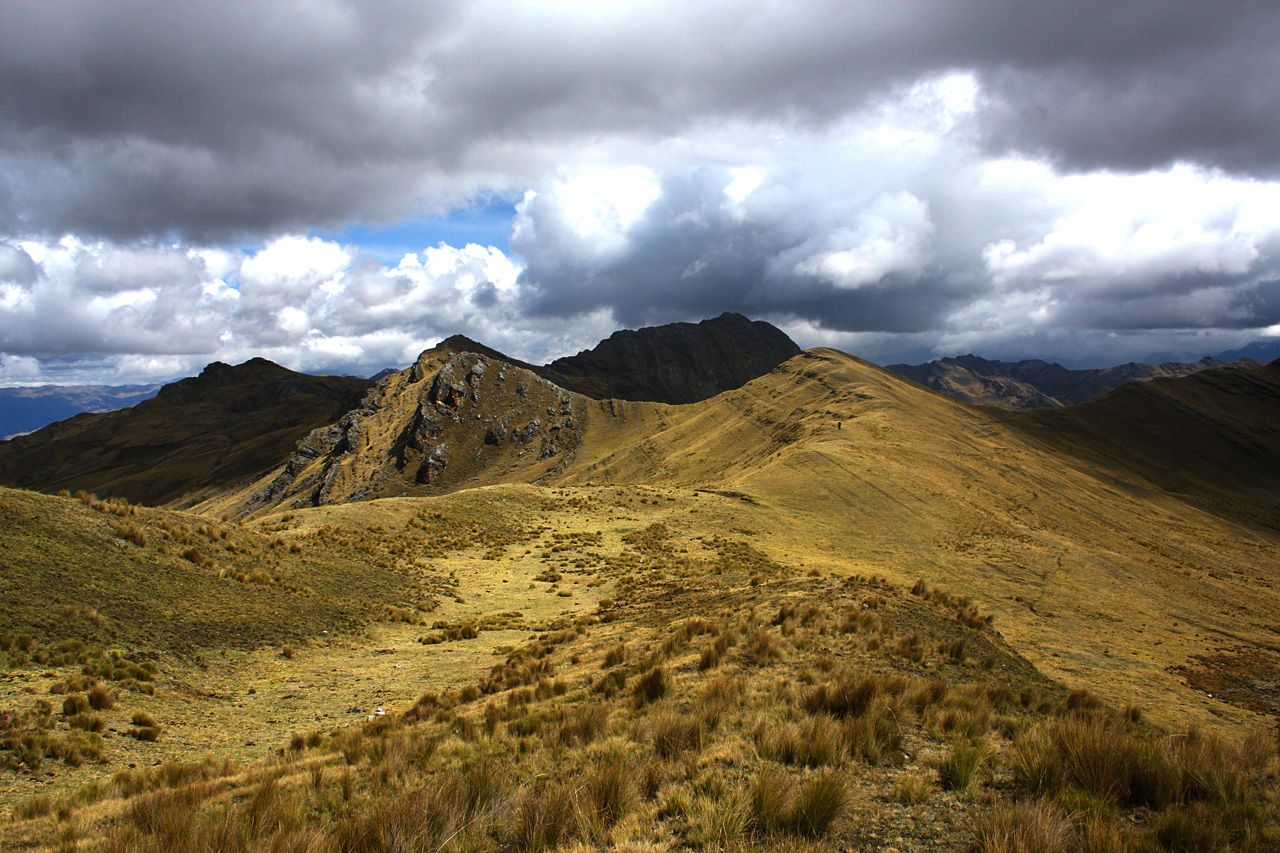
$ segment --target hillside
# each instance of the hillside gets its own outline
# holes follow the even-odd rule
[[[899,364],[889,365],[888,369],[946,395],[970,404],[992,406],[1012,410],[1071,406],[1096,398],[1128,382],[1164,377],[1188,376],[1203,370],[1231,367],[1248,368],[1262,367],[1264,363],[1250,358],[1242,358],[1229,362],[1208,356],[1195,363],[1168,362],[1155,365],[1134,362],[1108,368],[1070,370],[1058,364],[1035,360],[1012,362],[993,361],[970,354],[916,365]]]
[[[371,384],[365,379],[339,377],[316,377],[298,374],[260,358],[235,367],[219,363],[210,364],[199,376],[164,386],[155,397],[126,410],[99,414],[82,414],[0,445],[0,483],[45,491],[84,489],[152,505],[178,501],[193,502],[200,495],[239,484],[278,464],[311,429],[332,422],[355,405]]]
[[[158,385],[88,386],[46,386],[0,388],[0,439],[6,439],[85,412],[106,412],[128,407],[151,397],[160,389]]]
[[[1066,409],[1016,413],[1004,420],[1022,434],[1035,438],[1042,446],[1056,448],[1116,477],[1141,478],[1160,488],[1196,501],[1207,509],[1278,530],[1280,524],[1280,360],[1256,369],[1214,368],[1178,379],[1156,378],[1146,382],[1125,385],[1093,401]]]
[[[867,362],[830,350],[810,350],[742,388],[687,406],[588,400],[487,356],[438,348],[425,354],[415,368],[387,382],[362,410],[309,438],[288,465],[246,490],[210,501],[201,510],[230,516],[377,497],[442,494],[487,485],[529,483],[580,488],[611,484],[672,489],[749,508],[751,538],[775,556],[826,570],[875,572],[907,585],[919,576],[988,598],[1010,642],[1045,672],[1067,680],[1105,668],[1100,688],[1112,696],[1179,696],[1169,707],[1206,707],[1178,670],[1194,657],[1266,640],[1280,610],[1272,581],[1279,569],[1267,534],[1238,528],[1222,507],[1210,513],[1163,489],[1161,469],[1134,456],[1124,478],[1105,457],[1091,457],[1083,443],[1054,438],[1052,426],[1038,433],[998,411],[975,409],[925,390]],[[1266,430],[1273,400],[1257,382],[1258,371],[1223,371],[1243,383],[1240,421],[1185,440],[1248,449],[1249,430]],[[1277,470],[1273,445],[1253,457],[1257,471]],[[1161,644],[1150,647],[1141,635],[1158,624]],[[1159,460],[1161,436],[1133,439],[1154,442],[1149,458]],[[1166,416],[1168,431],[1193,412]],[[310,452],[318,436],[332,442]]]

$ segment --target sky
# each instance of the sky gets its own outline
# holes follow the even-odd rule
[[[8,0],[0,5],[0,384],[153,382],[194,374],[214,359],[235,364],[259,355],[300,371],[363,374],[406,365],[442,338],[459,332],[520,359],[540,363],[590,347],[615,330],[736,313],[775,323],[802,346],[832,346],[885,364],[963,354],[1100,366],[1159,355],[1190,358],[1280,336],[1280,3],[1188,0],[894,0],[655,2],[235,0]]]

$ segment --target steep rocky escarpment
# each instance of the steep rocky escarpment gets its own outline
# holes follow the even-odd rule
[[[423,353],[412,367],[382,380],[355,409],[304,437],[276,476],[250,496],[241,509],[247,513],[275,505],[310,506],[386,496],[439,493],[519,470],[532,481],[565,466],[581,440],[581,399],[492,350],[456,336]]]

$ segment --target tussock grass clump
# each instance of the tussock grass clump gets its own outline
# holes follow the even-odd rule
[[[753,737],[762,757],[780,763],[813,768],[840,765],[845,758],[846,746],[844,735],[835,719],[826,715],[818,715],[796,723],[781,723],[763,720],[757,724]]]
[[[133,523],[128,524],[118,524],[113,527],[113,531],[116,536],[141,548],[146,548],[148,541],[145,531]]]
[[[12,816],[14,820],[24,821],[46,816],[52,813],[54,805],[53,799],[49,795],[43,794],[37,794],[20,801],[13,807]]]
[[[672,685],[670,676],[662,666],[654,666],[644,673],[637,677],[633,685],[632,692],[637,706],[642,706],[656,701],[667,695],[671,691]]]
[[[882,696],[875,699],[863,714],[843,721],[842,730],[849,755],[853,758],[874,765],[885,763],[900,764],[905,756],[902,750],[904,731],[913,721],[913,715],[910,709],[895,697]]]
[[[675,758],[685,751],[701,749],[704,733],[703,727],[700,720],[671,706],[659,706],[652,711],[649,717],[648,724],[654,751],[660,758],[667,759]]]
[[[571,787],[566,784],[550,784],[529,789],[522,797],[515,816],[515,825],[511,840],[515,849],[524,853],[540,853],[547,850],[552,850],[571,839],[577,832],[576,806]]]
[[[757,774],[750,788],[750,806],[751,824],[757,834],[767,835],[785,832],[809,838],[819,838],[828,834],[836,820],[842,816],[848,804],[849,794],[844,778],[838,771],[827,769],[817,772],[799,784],[790,776],[773,765],[766,765]]]
[[[608,706],[602,703],[594,702],[577,706],[560,712],[561,716],[556,731],[557,741],[564,746],[588,745],[603,735],[607,729],[610,710]]]
[[[630,761],[624,753],[615,751],[596,761],[588,775],[584,786],[585,802],[593,822],[599,827],[607,830],[632,811],[639,800],[639,793],[635,779],[636,775]]]
[[[979,813],[974,823],[974,853],[1066,853],[1077,849],[1073,824],[1061,808],[1052,804],[1029,801],[1012,803],[999,803],[988,810]]]
[[[801,706],[810,713],[824,713],[843,718],[861,715],[869,708],[873,700],[889,686],[884,678],[868,671],[846,669],[835,673],[832,678],[805,693],[801,700]]]
[[[751,663],[757,666],[763,666],[782,659],[783,641],[776,633],[763,628],[755,631],[748,641],[746,652],[747,658]]]
[[[103,683],[96,683],[89,689],[87,701],[94,710],[108,710],[114,707],[115,701],[115,695],[113,691]]]
[[[609,669],[619,666],[626,661],[627,649],[624,643],[618,643],[610,648],[606,653],[602,666],[603,669]]]
[[[939,761],[937,768],[940,780],[946,788],[959,792],[967,792],[977,780],[978,773],[987,763],[992,755],[989,745],[984,741],[974,742],[962,741],[954,744],[949,753]]]
[[[929,801],[936,789],[934,775],[927,773],[911,773],[903,776],[895,782],[891,796],[894,801],[905,805],[917,805]]]
[[[66,696],[63,701],[62,706],[63,714],[69,718],[78,714],[87,713],[90,709],[90,700],[83,694],[79,693],[75,693]]]
[[[77,729],[90,732],[100,732],[105,728],[105,724],[100,715],[89,713],[80,713],[70,718],[68,722],[71,727]]]

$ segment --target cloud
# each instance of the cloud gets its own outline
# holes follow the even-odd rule
[[[1274,3],[954,2],[940,0],[603,4],[266,0],[251,5],[21,0],[7,7],[0,33],[0,349],[49,365],[66,358],[140,374],[262,354],[296,367],[353,371],[405,363],[438,337],[460,331],[532,360],[573,352],[619,326],[704,318],[730,309],[779,322],[803,343],[836,342],[889,358],[959,346],[1142,353],[1146,341],[1207,343],[1201,332],[1235,343],[1279,323],[1280,55],[1272,44],[1280,13]],[[348,244],[315,235],[351,225],[427,219],[492,196],[519,199],[507,252],[496,247],[431,245],[377,259]]]
[[[253,252],[189,249],[172,245],[122,247],[104,242],[84,243],[68,238],[53,244],[25,243],[23,251],[40,257],[36,278],[25,284],[0,283],[0,347],[7,364],[0,381],[34,379],[37,373],[102,381],[138,381],[190,374],[212,360],[239,362],[258,355],[307,371],[371,373],[387,366],[404,366],[442,338],[460,331],[519,357],[543,361],[589,346],[614,329],[609,313],[586,314],[572,330],[521,316],[515,284],[522,266],[496,247],[439,245],[406,255],[394,266],[365,258],[348,246],[311,237],[286,235]],[[83,375],[67,364],[78,359],[92,362]]]
[[[1149,169],[1184,160],[1235,171],[1274,173],[1280,157],[1280,58],[1268,37],[1280,16],[1274,4],[1248,0],[1223,8],[1194,3],[1118,4],[1098,1],[947,3],[925,0],[767,5],[720,2],[570,6],[542,3],[298,3],[288,0],[219,6],[54,0],[11,4],[0,39],[0,175],[0,228],[16,233],[133,239],[178,237],[197,243],[244,235],[276,234],[446,209],[485,189],[520,193],[586,153],[621,169],[635,164],[628,151],[665,148],[671,157],[692,137],[707,154],[725,127],[831,129],[852,114],[910,91],[918,81],[960,72],[982,83],[978,134],[991,154],[1032,153],[1070,168]]]

